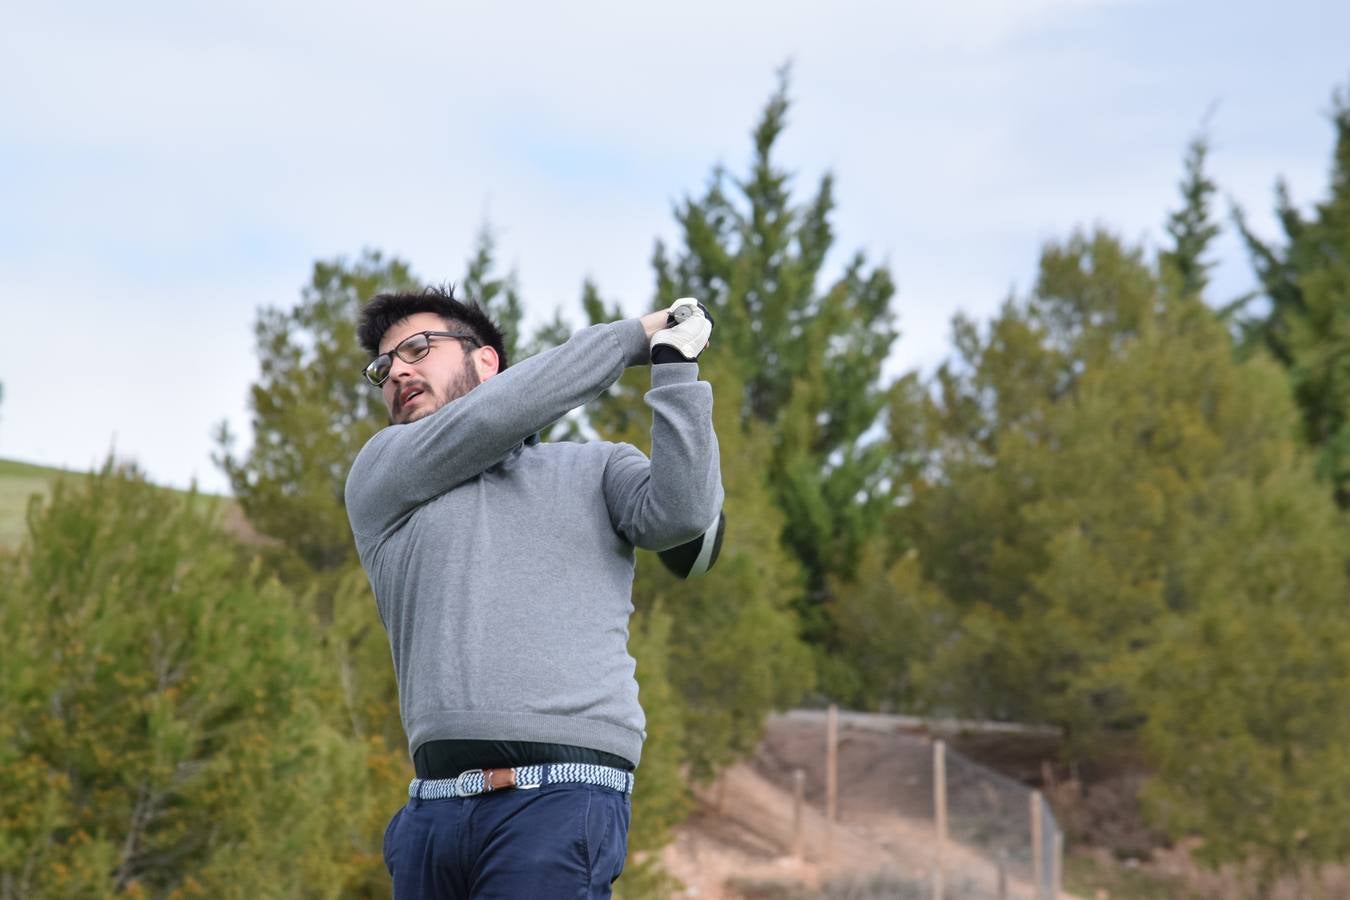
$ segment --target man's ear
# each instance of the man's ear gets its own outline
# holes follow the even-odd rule
[[[473,356],[475,366],[480,382],[484,381],[498,373],[500,360],[496,349],[488,344],[474,351]]]

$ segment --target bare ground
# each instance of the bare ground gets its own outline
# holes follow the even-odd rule
[[[698,792],[698,808],[662,855],[665,868],[686,886],[683,896],[727,900],[744,898],[871,897],[932,897],[936,871],[936,832],[933,819],[932,746],[928,738],[896,728],[887,730],[840,726],[838,820],[832,827],[825,818],[824,732],[821,723],[774,717],[754,758],[726,770],[716,783]],[[944,850],[942,870],[948,897],[997,898],[999,873],[997,853],[951,840]],[[1005,863],[1007,898],[1034,897],[1026,874]],[[794,773],[803,771],[804,804],[800,829],[794,825]]]

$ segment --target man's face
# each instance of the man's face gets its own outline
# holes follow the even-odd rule
[[[381,386],[383,399],[392,424],[405,424],[423,418],[472,389],[496,371],[496,354],[490,347],[475,349],[471,343],[452,338],[432,337],[429,352],[420,360],[409,364],[394,353],[389,376]],[[464,331],[463,326],[448,325],[437,313],[416,313],[392,325],[386,332],[379,345],[380,354],[390,352],[409,336],[425,331]]]

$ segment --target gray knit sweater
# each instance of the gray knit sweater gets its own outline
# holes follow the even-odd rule
[[[383,428],[361,450],[346,481],[346,503],[356,545],[389,637],[410,753],[427,740],[464,739],[539,741],[589,747],[639,762],[645,719],[638,702],[634,660],[627,651],[635,546],[660,550],[688,541],[708,529],[723,501],[710,384],[698,381],[696,363],[671,363],[652,367],[652,385],[645,398],[653,413],[651,461],[631,445],[604,442],[537,443],[532,435],[605,390],[630,366],[648,362],[648,345],[641,323],[635,319],[583,329],[564,344],[506,369],[420,421]]]

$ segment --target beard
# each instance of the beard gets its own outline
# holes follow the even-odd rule
[[[422,419],[449,403],[463,396],[482,382],[471,358],[466,356],[460,371],[451,376],[441,391],[433,395],[428,389],[428,385],[423,384],[423,395],[431,398],[434,402],[424,404],[419,408],[405,414],[402,403],[396,400],[390,419],[391,424],[405,424]]]

